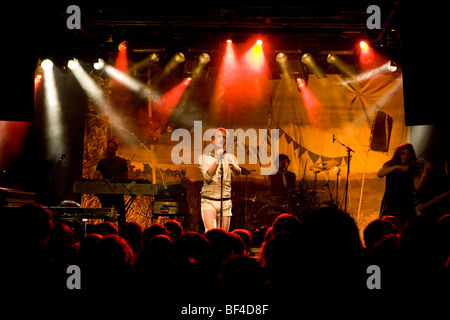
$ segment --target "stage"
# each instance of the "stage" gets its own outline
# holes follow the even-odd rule
[[[410,60],[401,54],[400,20],[394,18],[399,4],[395,2],[381,7],[385,25],[367,27],[369,22],[380,22],[359,4],[344,12],[339,21],[329,20],[329,16],[343,9],[326,6],[321,10],[311,7],[278,7],[272,13],[269,7],[202,8],[190,13],[181,7],[170,13],[163,7],[132,18],[129,7],[112,8],[74,7],[55,6],[48,10],[33,8],[30,14],[47,18],[37,28],[43,34],[56,31],[37,42],[30,56],[35,66],[33,73],[34,81],[33,106],[20,106],[25,112],[5,114],[1,123],[0,185],[36,193],[37,202],[53,206],[64,200],[76,201],[83,207],[97,207],[101,204],[93,194],[74,194],[73,182],[93,178],[97,162],[105,156],[107,139],[114,138],[120,142],[118,155],[127,160],[129,179],[147,179],[154,185],[180,184],[186,187],[190,230],[202,231],[199,213],[201,178],[197,159],[209,142],[207,130],[222,127],[237,133],[231,145],[242,166],[252,173],[233,179],[233,197],[244,203],[235,203],[237,226],[248,225],[264,204],[271,204],[267,191],[270,174],[278,154],[286,154],[290,159],[289,170],[296,174],[296,190],[317,192],[318,204],[335,204],[348,212],[362,229],[378,215],[385,182],[375,174],[390,157],[398,144],[408,141],[415,145],[417,154],[443,164],[448,159],[447,126],[410,115],[417,110],[411,98],[411,80],[406,79],[409,91],[405,95],[403,67],[409,72]],[[151,211],[154,198],[139,195],[130,208],[127,219],[147,226],[154,222]],[[315,172],[312,167],[328,161],[335,161],[333,170]],[[210,16],[215,9],[224,14],[220,23]],[[279,29],[276,21],[288,25],[290,31]],[[176,18],[184,15],[191,16],[184,24]],[[311,24],[307,17],[315,13],[317,21]],[[166,29],[161,22],[163,16],[171,26]],[[298,19],[287,18],[287,12],[298,15]],[[249,213],[248,205],[260,208]],[[246,179],[251,189],[242,187]]]
[[[229,317],[268,319],[303,315],[304,308],[315,313],[363,309],[366,313],[383,305],[396,306],[399,296],[409,303],[425,292],[432,299],[449,287],[449,205],[450,117],[445,66],[446,13],[440,6],[388,1],[286,1],[245,4],[168,3],[160,4],[128,1],[116,4],[17,4],[5,11],[1,22],[6,58],[2,67],[5,86],[0,116],[0,209],[7,233],[7,274],[19,304],[35,302],[42,308],[59,306],[67,311],[88,306],[88,313],[124,309],[128,317],[136,310],[160,318]]]

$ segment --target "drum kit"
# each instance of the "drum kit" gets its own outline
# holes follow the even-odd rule
[[[245,203],[245,216],[246,226],[254,231],[264,226],[269,227],[278,216],[283,213],[290,213],[302,220],[314,210],[321,207],[328,206],[334,206],[339,207],[338,197],[341,167],[344,167],[334,160],[330,160],[311,165],[308,169],[314,173],[314,181],[312,190],[305,190],[300,188],[289,190],[286,197],[281,197],[268,195],[268,187],[264,187],[260,186],[257,190],[250,188],[258,193],[255,197],[248,198],[248,188],[246,187],[244,199]],[[319,197],[319,193],[325,190],[317,190],[317,177],[319,173],[325,173],[327,183],[323,186],[328,188],[330,201],[320,202]],[[329,185],[328,186],[330,173],[336,173],[335,196],[334,201]],[[245,172],[246,175],[251,172]]]

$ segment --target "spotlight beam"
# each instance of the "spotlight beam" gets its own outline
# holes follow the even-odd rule
[[[206,66],[209,62],[210,61],[210,57],[209,54],[205,53],[202,53],[199,57],[198,62],[196,66],[192,72],[192,81],[195,82],[199,79],[203,73]]]
[[[80,85],[85,91],[92,100],[99,110],[103,110],[103,109],[107,103],[107,101],[102,91],[92,78],[86,73],[77,60],[69,60],[68,66],[71,70],[73,74],[78,81]]]
[[[181,82],[156,100],[154,103],[154,114],[156,122],[162,126],[166,125],[170,117],[180,101],[187,87],[188,87],[192,80],[191,78],[186,78]]]
[[[92,101],[99,115],[98,117],[105,121],[109,123],[114,127],[120,129],[119,132],[123,131],[129,133],[132,131],[128,130],[122,118],[115,111],[106,97],[103,90],[100,87],[88,74],[83,68],[76,59],[70,61],[69,67],[80,85]],[[121,132],[121,139],[130,143],[134,140],[128,134],[126,135]]]
[[[319,79],[326,78],[326,76],[321,67],[317,65],[313,58],[311,54],[307,53],[306,53],[302,56],[301,60],[311,72]]]
[[[137,93],[143,98],[148,98],[148,89],[146,85],[137,80],[133,78],[121,71],[107,64],[104,68],[106,73],[115,79],[123,84],[128,88],[133,91]]]
[[[308,87],[305,83],[303,79],[299,78],[297,80],[297,85],[301,93],[301,96],[304,103],[307,114],[307,117],[310,124],[317,127],[322,127],[322,120],[323,106],[322,104]]]
[[[344,77],[354,77],[357,75],[356,74],[349,65],[344,62],[340,57],[334,54],[328,54],[327,58],[327,62],[333,65],[339,69],[342,73]]]
[[[55,76],[54,77],[53,63],[49,60],[44,60],[42,65],[44,82],[46,115],[46,134],[48,157],[49,159],[57,157],[65,148],[62,118],[62,111],[60,102],[57,91]]]
[[[183,53],[179,52],[174,55],[174,56],[164,67],[162,72],[159,78],[161,78],[168,75],[168,74],[176,69],[179,65],[185,61],[185,57]]]

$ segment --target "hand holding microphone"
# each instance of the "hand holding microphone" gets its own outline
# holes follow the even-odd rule
[[[220,149],[216,149],[215,151],[215,155],[216,161],[218,164],[223,164],[224,156],[225,151],[221,148]]]

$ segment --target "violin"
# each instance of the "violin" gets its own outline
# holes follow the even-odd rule
[[[425,160],[420,161],[416,160],[417,161],[414,161],[408,166],[418,168],[421,170],[423,170],[425,166]]]
[[[415,167],[421,170],[424,170],[426,163],[430,163],[430,169],[432,169],[439,170],[443,168],[437,165],[427,161],[424,159],[421,160],[419,160],[413,161],[410,165],[411,167]]]

